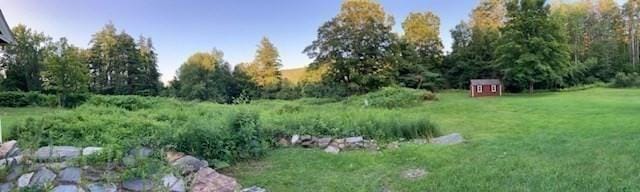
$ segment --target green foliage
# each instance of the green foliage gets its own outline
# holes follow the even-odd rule
[[[93,96],[88,102],[89,104],[97,106],[114,107],[122,108],[124,109],[133,111],[142,109],[146,109],[150,108],[158,103],[157,99],[152,98],[148,97],[136,96]]]
[[[386,87],[376,92],[372,92],[362,96],[350,98],[347,102],[354,103],[360,103],[366,107],[388,108],[388,109],[408,107],[416,106],[426,100],[433,100],[437,99],[433,93],[427,91],[404,88],[390,87]]]
[[[51,45],[50,47],[51,38],[40,32],[34,31],[24,25],[19,25],[11,29],[17,43],[7,45],[4,50],[6,54],[3,54],[0,60],[0,70],[4,70],[4,74],[7,78],[2,81],[2,86],[4,90],[29,92],[42,90],[42,83],[41,72],[43,71],[45,58],[51,53]]]
[[[621,73],[617,73],[613,82],[612,86],[620,88],[631,87],[640,87],[640,75],[637,73],[632,73],[628,74],[620,72]]]
[[[0,92],[0,107],[18,107],[33,106],[50,107],[54,107],[58,105],[58,102],[55,96],[50,95],[46,95],[34,92]]]

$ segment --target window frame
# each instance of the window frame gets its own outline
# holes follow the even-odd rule
[[[491,85],[491,92],[495,93],[496,91],[497,93],[497,85],[493,84],[495,85]]]
[[[483,91],[483,85],[476,85],[476,92],[478,93],[482,93]]]

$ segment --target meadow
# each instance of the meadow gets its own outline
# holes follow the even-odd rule
[[[480,98],[469,98],[465,91],[445,91],[438,94],[438,100],[379,107],[363,106],[361,96],[340,101],[325,99],[303,99],[291,101],[265,100],[239,105],[223,105],[181,101],[160,98],[146,99],[142,105],[127,105],[135,102],[92,101],[72,110],[41,108],[2,108],[3,126],[17,127],[19,133],[26,128],[48,127],[47,133],[79,135],[86,138],[80,140],[59,135],[38,141],[34,145],[69,143],[83,146],[135,140],[131,145],[156,145],[163,146],[168,143],[154,143],[158,136],[171,135],[163,139],[198,155],[232,163],[231,167],[222,169],[223,172],[234,176],[245,186],[258,185],[273,191],[541,191],[640,191],[640,154],[637,150],[640,144],[640,89],[627,89],[592,88],[587,90],[530,94],[510,94],[502,97]],[[233,126],[234,122],[241,122],[237,134],[247,136],[265,135],[269,137],[298,133],[341,136],[362,135],[378,139],[382,143],[403,138],[418,138],[456,132],[462,134],[467,141],[462,144],[448,146],[402,143],[398,149],[387,149],[376,152],[366,151],[351,151],[334,155],[315,149],[289,148],[272,148],[268,140],[261,144],[264,148],[241,142],[229,145],[217,141],[250,141],[219,132]],[[403,171],[415,168],[425,169],[429,174],[417,180],[407,180],[401,176]],[[100,131],[111,137],[96,137]],[[18,133],[8,137],[26,138]],[[259,154],[253,154],[254,149],[260,149]],[[117,106],[105,105],[119,102]],[[24,120],[33,115],[34,119]],[[132,134],[137,137],[128,138]]]

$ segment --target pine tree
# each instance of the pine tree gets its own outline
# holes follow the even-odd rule
[[[260,87],[270,87],[277,86],[281,80],[280,66],[282,66],[281,62],[279,58],[279,54],[275,46],[271,43],[267,37],[263,37],[257,49],[255,58],[250,67],[248,67],[248,72]]]

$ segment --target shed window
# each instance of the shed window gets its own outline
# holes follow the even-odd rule
[[[491,85],[491,92],[494,92],[494,94],[497,90],[497,86],[495,85]]]
[[[477,85],[476,88],[476,92],[478,93],[482,93],[482,87],[484,86],[480,85]]]

